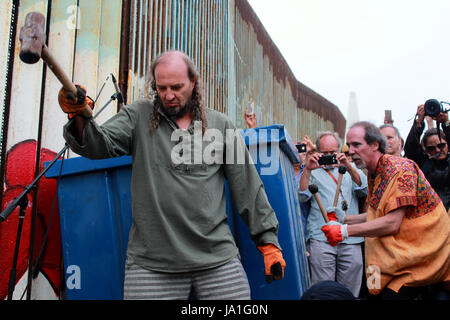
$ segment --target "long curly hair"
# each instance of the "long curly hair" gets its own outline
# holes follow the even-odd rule
[[[186,64],[188,71],[188,78],[192,81],[194,81],[194,86],[191,99],[192,107],[190,111],[192,114],[194,121],[202,121],[202,133],[205,134],[207,127],[207,123],[206,112],[203,101],[202,92],[201,79],[200,75],[191,59],[184,53],[180,51],[167,51],[156,58],[150,66],[145,84],[145,90],[148,95],[147,97],[152,101],[154,108],[150,118],[150,132],[154,132],[159,126],[160,120],[161,122],[159,111],[162,106],[162,102],[157,93],[155,74],[155,69],[167,55],[173,55],[177,54],[180,55]]]

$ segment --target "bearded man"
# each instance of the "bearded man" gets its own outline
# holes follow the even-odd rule
[[[223,160],[228,141],[214,141],[217,161],[213,162],[198,159],[209,145],[205,141],[209,131],[220,132],[224,138],[227,130],[235,130],[230,118],[203,105],[199,75],[189,56],[179,51],[169,51],[157,57],[151,66],[146,87],[151,88],[153,99],[136,102],[123,108],[107,122],[100,126],[90,117],[84,117],[77,112],[76,102],[72,102],[74,112],[70,112],[70,101],[63,101],[62,109],[69,113],[71,119],[64,129],[64,136],[70,147],[79,154],[92,159],[96,159],[129,155],[133,157],[131,186],[133,220],[130,232],[125,270],[124,299],[188,299],[191,293],[198,299],[250,299],[250,290],[247,277],[240,261],[236,244],[227,222],[224,180],[228,180],[232,198],[240,215],[249,226],[251,236],[264,257],[266,280],[282,279],[285,265],[277,238],[278,220],[268,201],[263,185],[254,165],[248,160],[243,164],[229,163]],[[249,155],[241,137],[235,136],[233,142],[241,153],[248,159]],[[176,149],[180,143],[186,143],[193,148]],[[199,151],[195,136],[200,134],[201,145]],[[194,149],[192,157],[181,153]],[[63,89],[60,96],[67,96]]]

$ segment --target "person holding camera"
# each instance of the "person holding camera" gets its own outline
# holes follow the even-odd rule
[[[410,159],[416,162],[433,188],[439,196],[443,203],[447,211],[450,210],[450,157],[448,145],[448,141],[450,141],[450,123],[447,112],[443,112],[443,107],[434,114],[430,114],[431,110],[423,105],[418,105],[416,118],[409,133],[404,146],[405,156]],[[420,138],[424,130],[424,120],[426,116],[431,116],[436,122],[442,126],[442,130],[435,128],[430,128],[424,132],[421,142]]]
[[[335,281],[347,287],[355,297],[359,295],[361,284],[363,267],[361,244],[364,240],[361,236],[347,239],[337,246],[331,247],[321,229],[326,224],[318,202],[308,188],[312,183],[318,187],[318,193],[320,200],[331,216],[333,211],[336,218],[344,215],[359,214],[358,203],[358,198],[366,196],[368,191],[367,186],[367,178],[361,170],[357,169],[353,163],[349,161],[345,154],[340,152],[342,144],[337,134],[333,132],[324,132],[319,134],[316,143],[317,150],[307,153],[304,169],[300,179],[300,185],[299,196],[300,202],[310,202],[311,206],[307,221],[307,233],[306,238],[308,250],[310,254],[309,261],[312,285],[321,281],[328,280]],[[340,179],[339,174],[343,174],[340,190],[336,190]],[[339,166],[344,166],[346,170],[345,174],[339,173]],[[337,204],[333,206],[334,199],[337,192],[339,193]]]
[[[303,170],[305,166],[306,154],[316,149],[316,146],[312,142],[306,134],[300,143],[296,145],[297,151],[301,162],[293,164],[296,181],[296,186],[299,187],[300,180]],[[301,216],[304,234],[306,235],[307,218],[309,214],[310,208],[310,202],[300,202]]]

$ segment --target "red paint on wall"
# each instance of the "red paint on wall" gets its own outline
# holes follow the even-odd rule
[[[35,262],[43,243],[48,228],[49,235],[38,268],[46,277],[49,281],[58,296],[60,291],[60,273],[62,261],[60,228],[58,203],[55,197],[56,191],[56,180],[43,178],[38,182],[37,197],[37,216],[35,230],[33,259]],[[4,191],[2,202],[2,211],[33,181],[35,175],[35,165],[37,144],[35,140],[25,140],[13,146],[7,153]],[[0,225],[0,298],[6,298],[8,285],[16,241],[19,207]],[[16,283],[27,270],[29,250],[33,199],[32,194],[28,194],[28,204],[22,230],[17,268]],[[40,172],[45,162],[53,159],[57,153],[42,147],[40,154]]]

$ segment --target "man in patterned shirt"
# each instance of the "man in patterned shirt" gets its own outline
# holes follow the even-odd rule
[[[340,224],[333,222],[321,228],[331,245],[336,245],[350,236],[365,236],[367,285],[371,295],[384,299],[414,299],[418,297],[436,299],[448,299],[449,295],[448,288],[450,277],[449,243],[450,219],[439,197],[434,191],[416,164],[411,160],[385,154],[386,140],[377,127],[369,122],[358,122],[351,127],[347,134],[347,141],[349,152],[357,166],[367,168],[369,193],[367,200],[368,208],[367,213],[359,215],[347,215],[339,219]]]

